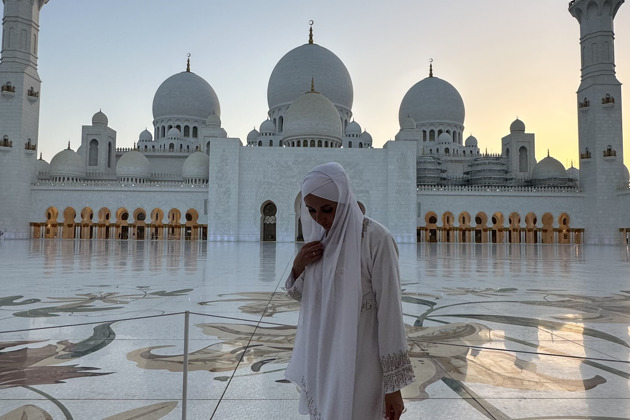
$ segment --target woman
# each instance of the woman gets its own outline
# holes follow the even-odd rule
[[[305,242],[295,259],[286,286],[290,296],[301,301],[300,316],[293,354],[285,375],[301,389],[300,412],[318,420],[371,420],[381,419],[398,420],[404,408],[400,389],[414,381],[412,366],[406,352],[407,344],[402,316],[398,264],[398,251],[394,240],[385,227],[363,215],[351,190],[346,172],[337,162],[316,166],[305,178],[302,184],[302,224]]]

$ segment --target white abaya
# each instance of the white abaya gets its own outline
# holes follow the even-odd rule
[[[354,369],[354,388],[351,420],[375,420],[383,418],[383,404],[384,394],[394,392],[414,381],[412,366],[407,354],[407,344],[402,316],[397,246],[389,231],[379,223],[366,217],[363,221],[360,250],[362,299],[358,327],[356,354],[356,363]],[[297,384],[301,387],[300,412],[315,420],[330,420],[321,415],[328,411],[309,396],[309,391],[304,384]],[[301,301],[305,279],[304,273],[295,280],[290,274],[285,287],[292,298]]]

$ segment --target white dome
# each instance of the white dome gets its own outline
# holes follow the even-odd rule
[[[152,134],[146,129],[140,133],[139,138],[138,140],[141,142],[151,142],[153,139]]]
[[[415,130],[416,128],[416,122],[411,117],[407,116],[408,117],[403,118],[400,124],[401,129],[406,130]]]
[[[566,170],[566,174],[568,178],[576,180],[579,179],[579,169],[576,168],[572,166]]]
[[[373,140],[371,135],[366,131],[364,131],[361,135],[361,137],[363,140],[365,144],[373,145],[372,144]]]
[[[465,116],[465,109],[463,101],[457,90],[449,83],[437,77],[427,77],[411,87],[402,100],[399,111],[399,123],[401,128],[403,128],[403,120],[409,116],[418,124],[440,122],[454,123],[463,125]]]
[[[216,127],[220,127],[221,125],[221,121],[220,116],[215,113],[213,113],[209,115],[206,121],[207,125],[209,126]]]
[[[260,133],[271,134],[275,134],[275,126],[271,120],[267,119],[261,124],[260,129]]]
[[[560,178],[567,178],[565,167],[557,160],[551,156],[547,156],[542,160],[535,165],[532,171],[531,178],[537,180]]]
[[[184,179],[201,179],[208,180],[209,176],[209,157],[204,153],[200,151],[196,151],[187,158],[184,163],[182,169],[182,175]]]
[[[477,139],[474,136],[470,135],[465,141],[465,146],[468,147],[477,147],[478,143]]]
[[[283,138],[294,136],[307,137],[331,137],[336,139],[340,139],[342,134],[342,125],[337,111],[333,103],[323,95],[316,92],[309,92],[301,96],[290,106],[285,115]]]
[[[622,164],[621,167],[621,180],[625,188],[627,185],[628,187],[628,183],[630,183],[630,172],[626,166],[624,165],[626,164]]]
[[[99,110],[100,111],[93,115],[92,121],[92,125],[95,126],[107,126],[108,124],[108,118],[104,113]]]
[[[273,70],[269,80],[267,97],[270,110],[282,105],[289,105],[306,92],[313,81],[317,90],[337,106],[351,110],[353,101],[353,87],[349,72],[341,60],[333,53],[327,49],[316,44],[305,44],[290,51],[282,57]]]
[[[53,177],[63,176],[70,177],[76,177],[83,178],[86,174],[86,168],[84,159],[76,152],[70,149],[65,149],[58,153],[51,159],[50,166],[50,175]]]
[[[247,141],[248,143],[257,140],[260,134],[256,129],[254,129],[250,131],[247,136]]]
[[[50,169],[50,164],[44,160],[40,158],[36,162],[34,166],[34,177],[36,178],[41,176],[42,177],[46,177],[49,175]]]
[[[176,127],[172,127],[167,133],[167,137],[169,138],[180,139],[181,137],[181,133]]]
[[[361,133],[361,129],[360,125],[357,122],[353,121],[347,125],[346,130],[346,134],[360,135]]]
[[[151,166],[149,161],[143,154],[136,150],[132,150],[122,155],[118,161],[116,167],[116,173],[117,177],[124,177],[148,179],[151,175]]]
[[[452,137],[449,133],[445,132],[444,132],[440,134],[438,138],[438,143],[441,144],[445,144],[452,143],[453,141]]]
[[[181,72],[170,77],[163,82],[156,92],[153,102],[153,115],[154,119],[158,119],[168,117],[187,117],[201,119],[206,119],[213,113],[220,115],[220,105],[216,94],[212,87],[201,77],[191,72]]]
[[[518,132],[525,132],[525,125],[521,120],[517,118],[510,126],[510,131],[511,133]]]

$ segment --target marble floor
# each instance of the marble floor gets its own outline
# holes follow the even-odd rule
[[[277,243],[135,242],[54,240],[26,241],[0,241],[0,419],[180,419],[183,415],[185,328],[188,311],[188,368],[185,411],[187,419],[305,419],[297,414],[298,391],[282,377],[291,352],[299,306],[284,294],[283,285],[297,245]],[[630,419],[630,251],[625,247],[487,244],[401,244],[400,251],[404,314],[417,382],[403,389],[407,410],[402,419],[485,419],[508,420],[557,419]]]

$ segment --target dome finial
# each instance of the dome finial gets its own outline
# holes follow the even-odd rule
[[[186,72],[190,72],[190,58],[191,54],[189,52],[187,55],[188,59],[187,57],[187,63]]]
[[[43,160],[42,157],[42,152],[40,152],[40,155],[39,160]]]
[[[429,77],[433,77],[433,73],[432,64],[433,60],[434,59],[430,58],[430,66]]]
[[[311,88],[310,92],[313,93],[315,92],[314,83],[314,78],[312,78],[311,81]]]
[[[309,22],[310,27],[309,32],[309,39],[308,43],[311,44],[313,44],[313,26],[314,22],[315,21],[311,20]]]
[[[67,149],[70,150],[71,149],[70,142],[71,141],[68,141],[68,145]]]
[[[548,148],[548,153],[547,157],[550,157],[550,152]]]

